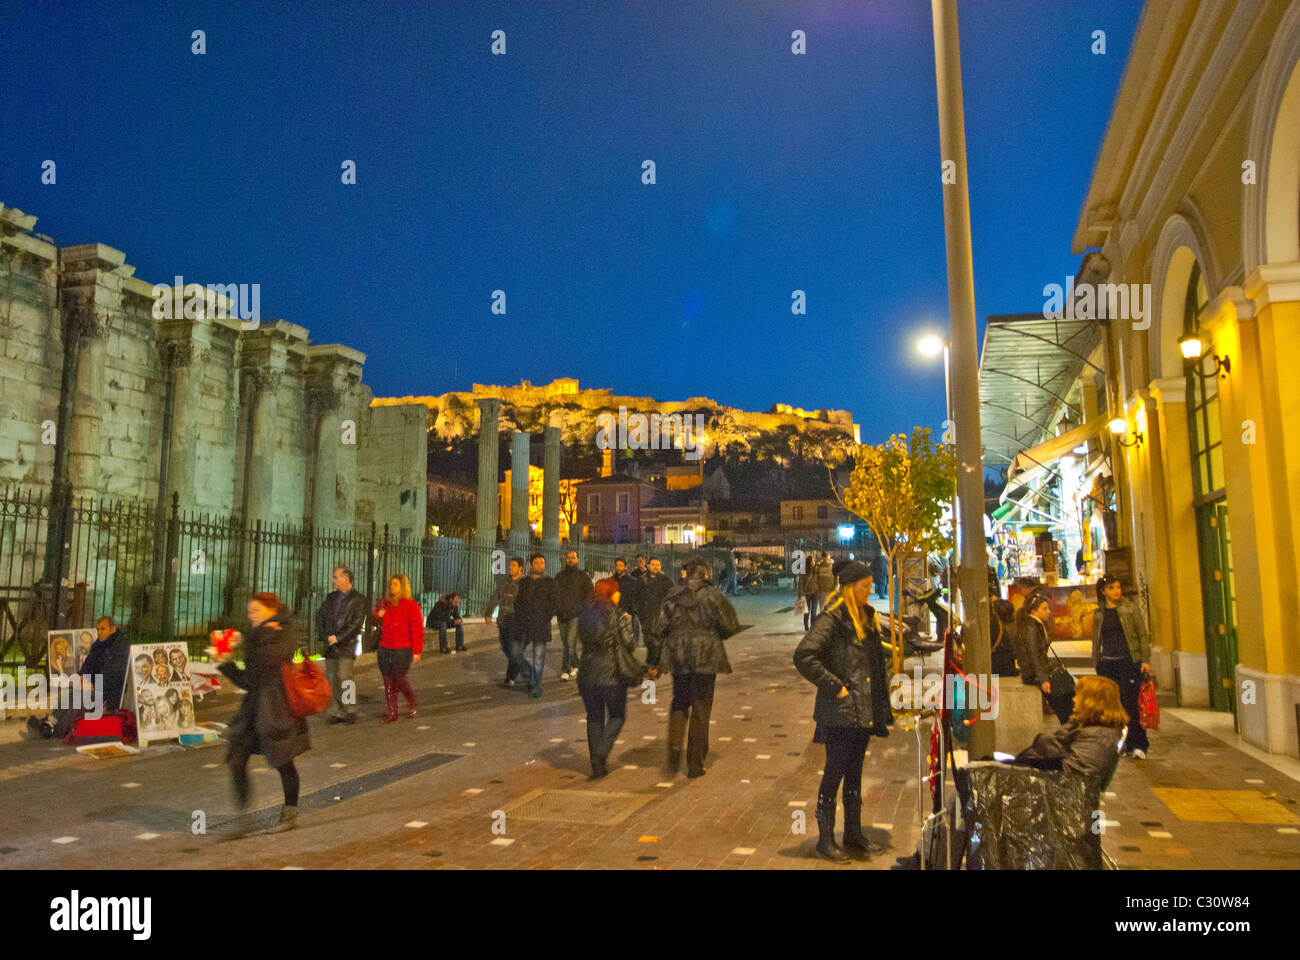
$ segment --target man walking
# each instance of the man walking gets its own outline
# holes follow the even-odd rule
[[[529,668],[529,693],[532,698],[540,698],[546,650],[550,637],[550,621],[558,612],[558,598],[555,581],[545,575],[545,558],[540,554],[535,554],[530,558],[531,570],[530,576],[520,584],[515,604],[515,609],[522,657],[526,657]]]
[[[672,700],[668,732],[668,771],[675,774],[680,767],[683,736],[687,735],[687,773],[691,779],[705,774],[704,762],[708,751],[708,730],[717,673],[732,673],[723,641],[741,630],[734,610],[720,591],[709,583],[707,562],[697,559],[687,563],[687,580],[666,595],[654,631],[664,639],[657,667],[673,674]]]
[[[654,672],[661,652],[662,638],[656,634],[655,628],[662,605],[673,584],[670,578],[662,573],[662,563],[657,557],[649,561],[649,569],[641,581],[642,603],[637,615],[645,626],[646,662]]]
[[[358,643],[369,607],[368,600],[353,589],[353,572],[348,566],[338,566],[333,570],[332,582],[335,589],[327,595],[317,612],[317,635],[324,639],[327,678],[333,692],[333,703],[329,711],[327,723],[356,723],[357,717],[354,666]]]
[[[827,597],[836,589],[836,577],[834,569],[834,562],[828,552],[823,552],[822,557],[816,568],[817,574],[817,609],[824,609]]]
[[[618,581],[620,597],[619,608],[631,616],[634,641],[635,645],[643,645],[642,625],[637,614],[641,604],[641,581],[633,572],[629,571],[625,559],[616,559],[614,579]]]
[[[501,686],[505,688],[513,687],[518,674],[526,671],[526,666],[521,665],[517,640],[517,625],[515,606],[523,575],[523,560],[516,557],[509,560],[509,575],[498,582],[487,603],[484,613],[485,624],[491,625],[493,621],[493,610],[497,611],[496,621],[498,626],[500,646],[507,659],[507,672]]]
[[[566,553],[564,568],[554,577],[557,596],[557,617],[563,649],[561,680],[569,680],[577,674],[579,652],[578,647],[578,616],[582,607],[593,592],[593,584],[589,575],[579,567],[577,551],[571,550]]]

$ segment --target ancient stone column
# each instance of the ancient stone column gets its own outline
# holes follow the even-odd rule
[[[317,531],[335,531],[352,527],[355,509],[357,430],[355,392],[360,380],[363,355],[339,345],[314,345],[309,348],[310,359],[307,369],[307,400],[310,408],[311,448],[310,496],[305,500],[306,518]]]
[[[530,542],[530,534],[528,514],[529,494],[530,434],[515,431],[512,436],[511,457],[511,496],[509,541],[512,549],[518,556],[525,556]]]
[[[467,606],[475,611],[487,601],[492,591],[493,573],[490,555],[495,548],[498,516],[498,479],[499,413],[501,402],[500,398],[476,398],[480,413],[478,481],[476,509],[476,531],[469,559],[470,595],[467,599]]]
[[[134,273],[134,268],[124,264],[125,254],[101,244],[87,244],[63,249],[64,326],[69,338],[64,347],[78,353],[68,438],[58,438],[68,446],[68,476],[74,496],[93,496],[105,493],[104,433],[107,338],[113,320],[122,316],[122,283]],[[143,429],[143,425],[114,421],[113,430]]]
[[[498,455],[499,433],[498,420],[501,401],[497,398],[480,398],[476,400],[480,410],[478,482],[475,544],[489,547],[495,545],[496,537],[498,494]]]
[[[561,429],[557,426],[547,426],[544,431],[545,447],[544,457],[542,527],[544,545],[554,547],[559,545],[560,484],[561,458]]]

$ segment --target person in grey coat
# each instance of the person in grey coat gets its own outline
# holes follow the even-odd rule
[[[709,582],[707,562],[694,558],[685,565],[686,580],[667,592],[653,631],[662,641],[656,670],[673,674],[672,702],[668,730],[668,770],[675,775],[680,767],[683,737],[686,736],[687,774],[692,778],[705,775],[704,763],[708,750],[708,729],[717,675],[733,672],[724,645],[725,639],[739,632],[741,628],[733,608],[720,591]]]
[[[606,776],[608,756],[625,722],[628,685],[619,677],[616,658],[617,647],[621,645],[630,657],[634,649],[631,616],[619,607],[619,582],[613,578],[605,578],[595,583],[592,595],[586,600],[577,620],[582,653],[578,673],[578,686],[587,714],[586,729],[593,780]]]
[[[1097,674],[1111,679],[1118,685],[1121,700],[1129,717],[1126,753],[1137,759],[1146,759],[1149,741],[1140,719],[1139,696],[1144,673],[1150,672],[1150,639],[1145,619],[1135,604],[1123,596],[1122,585],[1117,577],[1107,574],[1099,580],[1096,587],[1099,606],[1093,617],[1092,661]]]
[[[230,770],[238,804],[241,810],[248,805],[250,789],[246,768],[251,755],[261,753],[280,776],[285,797],[276,831],[292,829],[297,823],[300,779],[293,759],[311,748],[306,719],[294,715],[290,710],[282,670],[282,664],[292,661],[297,645],[288,627],[288,613],[275,593],[258,593],[247,603],[250,628],[240,646],[245,667],[241,668],[234,662],[234,647],[222,660],[218,669],[237,686],[248,691],[225,733],[228,744],[226,763]],[[210,655],[216,655],[215,648],[209,648]]]

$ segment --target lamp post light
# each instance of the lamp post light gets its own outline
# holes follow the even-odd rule
[[[942,353],[944,364],[945,401],[945,432],[954,430],[952,406],[951,353],[949,340],[931,332],[923,336],[917,343],[917,349],[924,356],[932,358]],[[950,522],[953,541],[949,559],[949,597],[954,615],[960,617],[960,592],[957,581],[959,550],[958,503],[956,488],[954,488],[951,504]]]
[[[967,505],[961,516],[960,567],[965,670],[969,675],[992,675],[988,610],[987,557],[983,535],[983,474],[979,387],[979,356],[976,327],[967,162],[956,0],[931,0],[934,39],[941,162],[951,163],[955,179],[942,185],[952,361],[952,397],[955,423],[961,421],[956,436],[958,499]],[[969,728],[968,753],[973,760],[991,759],[995,742],[994,719],[983,718]]]

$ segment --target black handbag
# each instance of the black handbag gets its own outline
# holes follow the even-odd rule
[[[630,687],[639,685],[646,674],[647,670],[646,666],[636,659],[635,655],[616,637],[612,643],[612,653],[614,661],[614,672],[620,683]]]
[[[362,648],[364,653],[372,653],[378,650],[382,637],[382,621],[377,618],[372,618],[373,622],[369,624],[365,632]]]
[[[1057,665],[1051,672],[1049,676],[1050,691],[1049,698],[1052,708],[1062,725],[1068,723],[1073,711],[1073,703],[1075,691],[1075,682],[1056,654],[1052,653]]]

